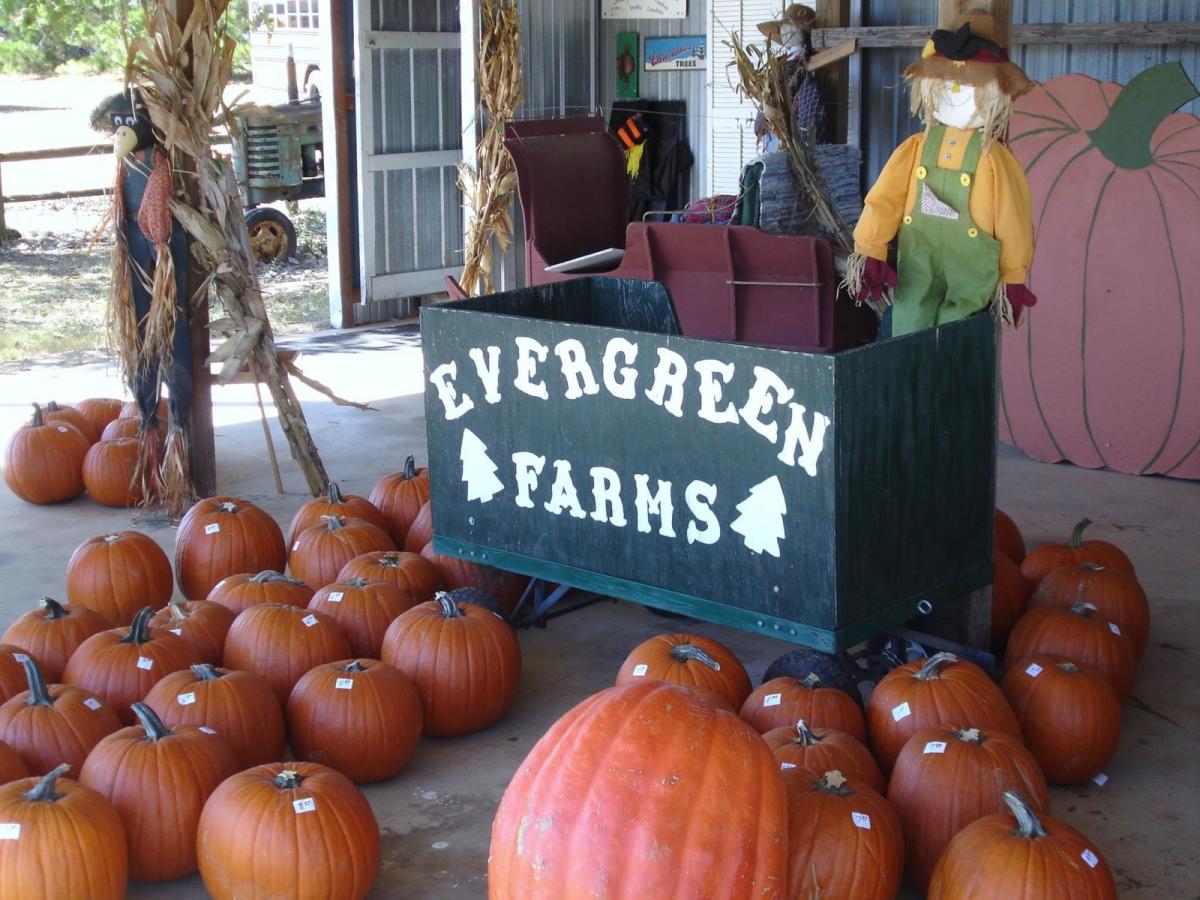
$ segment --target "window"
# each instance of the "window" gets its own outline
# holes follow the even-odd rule
[[[260,17],[271,21],[270,27],[277,29],[319,29],[319,0],[267,0],[267,2],[259,2],[255,4],[256,19]]]

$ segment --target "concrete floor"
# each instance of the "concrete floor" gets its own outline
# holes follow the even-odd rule
[[[1085,514],[1097,522],[1091,532],[1119,543],[1134,560],[1153,607],[1150,647],[1139,669],[1134,698],[1125,704],[1120,749],[1107,773],[1108,784],[1052,789],[1052,813],[1088,834],[1113,867],[1122,896],[1142,898],[1200,897],[1200,705],[1198,653],[1200,649],[1200,570],[1195,547],[1200,531],[1200,485],[1034,463],[1010,448],[1001,448],[999,502],[1020,524],[1030,545],[1064,538],[1073,523]],[[484,732],[452,740],[424,739],[410,765],[394,780],[365,789],[383,832],[383,864],[372,897],[483,897],[491,820],[500,795],[522,758],[555,719],[586,696],[609,685],[627,652],[642,640],[671,626],[635,604],[605,602],[550,623],[549,629],[520,632],[524,661],[522,688],[514,708],[502,722]],[[329,471],[348,491],[365,494],[380,474],[398,468],[407,452],[426,458],[419,339],[412,333],[380,330],[309,338],[301,366],[348,397],[369,401],[378,411],[367,413],[335,406],[305,389],[300,396]],[[0,622],[8,622],[44,595],[63,596],[65,565],[74,547],[95,533],[131,527],[129,512],[98,507],[84,497],[61,507],[30,507],[0,489]],[[254,500],[285,523],[306,496],[302,479],[289,459],[284,459],[285,496],[274,493],[252,388],[240,385],[215,391],[220,491]],[[26,417],[30,399],[72,401],[85,396],[121,395],[115,373],[98,364],[0,372],[0,435],[7,435]],[[771,660],[789,647],[780,642],[702,623],[686,626],[723,641],[741,657],[756,683]],[[198,876],[170,884],[133,886],[131,897],[184,898],[205,896]],[[175,534],[169,525],[140,526],[171,553]],[[275,442],[286,458],[286,444],[276,427]]]

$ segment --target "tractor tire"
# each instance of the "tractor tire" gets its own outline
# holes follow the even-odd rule
[[[259,262],[283,262],[297,254],[297,238],[294,225],[287,215],[273,207],[256,207],[246,212],[245,218],[251,252]]]

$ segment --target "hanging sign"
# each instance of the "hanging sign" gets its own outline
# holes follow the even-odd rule
[[[687,0],[601,0],[601,18],[610,19],[680,19],[687,17]]]
[[[702,70],[707,68],[707,40],[705,36],[645,37],[643,44],[644,70],[649,71]]]

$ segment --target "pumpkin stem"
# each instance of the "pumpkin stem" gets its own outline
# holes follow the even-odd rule
[[[261,584],[271,582],[285,582],[293,584],[305,584],[302,580],[289,576],[273,570],[263,570],[252,577],[249,581],[250,583]]]
[[[323,522],[327,532],[333,532],[345,527],[346,523],[346,518],[334,515],[322,515],[320,517]]]
[[[670,655],[675,661],[684,662],[695,659],[715,671],[720,671],[720,664],[713,657],[700,647],[690,643],[678,645],[672,648]]]
[[[439,604],[442,615],[447,618],[461,617],[464,615],[461,609],[455,602],[447,592],[437,592],[434,597],[435,601]]]
[[[969,743],[977,744],[981,744],[986,740],[986,736],[982,733],[980,729],[972,727],[965,729],[956,729],[954,733],[959,740]]]
[[[797,739],[793,742],[805,746],[812,746],[821,742],[821,738],[816,735],[811,730],[804,720],[800,718],[796,725]]]
[[[344,667],[343,671],[350,672],[362,672],[368,669],[363,665],[361,661],[356,659]]]
[[[172,597],[168,605],[170,612],[170,617],[172,622],[182,622],[187,620],[188,616],[182,603],[176,598]]]
[[[329,504],[344,504],[345,500],[340,488],[335,482],[331,481],[328,483],[327,494]]]
[[[217,680],[225,674],[211,664],[206,663],[190,665],[190,670],[199,680],[206,681]]]
[[[394,552],[384,552],[376,561],[376,565],[385,568],[398,568],[400,564],[399,556]]]
[[[119,641],[123,643],[141,644],[150,640],[149,621],[154,614],[153,607],[145,606],[135,615],[131,623],[129,633]]]
[[[855,792],[849,787],[843,774],[838,770],[829,770],[813,784],[815,790],[842,797],[849,796]]]
[[[237,504],[231,501],[224,501],[218,504],[218,509],[223,512],[232,513],[236,514],[239,510]]]
[[[104,534],[103,539],[105,543],[110,544],[120,540],[120,534],[116,533],[109,533],[105,535]]]
[[[273,780],[274,784],[281,789],[293,789],[299,787],[304,777],[294,770],[282,770]]]
[[[48,707],[52,705],[54,700],[49,693],[42,673],[39,667],[32,657],[27,654],[22,663],[26,676],[29,692],[29,697],[25,705],[32,706],[41,706]]]
[[[164,724],[151,707],[142,702],[134,702],[131,707],[134,714],[145,731],[146,737],[150,742],[156,742],[173,734]]]
[[[940,678],[940,669],[947,665],[957,662],[959,658],[950,652],[940,652],[926,660],[914,675],[916,679],[921,681],[936,680]]]
[[[1019,793],[1012,790],[1003,791],[1002,798],[1017,821],[1017,829],[1015,833],[1020,837],[1032,839],[1043,838],[1048,836],[1036,815]]]
[[[367,580],[359,576],[356,576],[342,583],[344,585],[360,588],[364,587],[371,583]]]
[[[39,604],[46,612],[45,618],[48,620],[53,620],[70,616],[68,612],[59,601],[45,595],[39,600]]]
[[[30,424],[31,427],[41,427],[45,424],[44,419],[43,412],[38,403],[33,403],[34,413],[31,419]]]
[[[1083,538],[1083,533],[1092,523],[1091,519],[1085,518],[1077,523],[1072,531],[1068,544],[1069,549],[1073,550],[1077,550],[1081,547]]]
[[[410,480],[416,478],[416,469],[414,456],[410,454],[406,458],[403,469],[402,475],[404,480]]]
[[[804,677],[800,682],[800,684],[809,689],[817,689],[822,683],[820,677],[815,673],[810,673]]]
[[[1086,571],[1092,573],[1105,571],[1106,567],[1092,562],[1085,562],[1081,564],[1081,568]]]
[[[1091,618],[1091,612],[1097,609],[1095,605],[1082,600],[1077,600],[1069,607],[1069,612],[1084,618]]]
[[[1061,670],[1070,673],[1077,673],[1081,670],[1075,664],[1069,661],[1062,661],[1055,664]]]
[[[55,792],[56,780],[70,770],[70,764],[62,763],[42,777],[32,789],[24,793],[25,798],[33,802],[52,802],[60,799],[63,795]]]
[[[1121,90],[1103,122],[1096,128],[1088,132],[1094,146],[1110,161],[1120,168],[1129,169],[1145,168],[1153,163],[1151,140],[1156,129],[1167,116],[1200,95],[1179,62],[1166,62],[1147,69],[1136,76]]]

